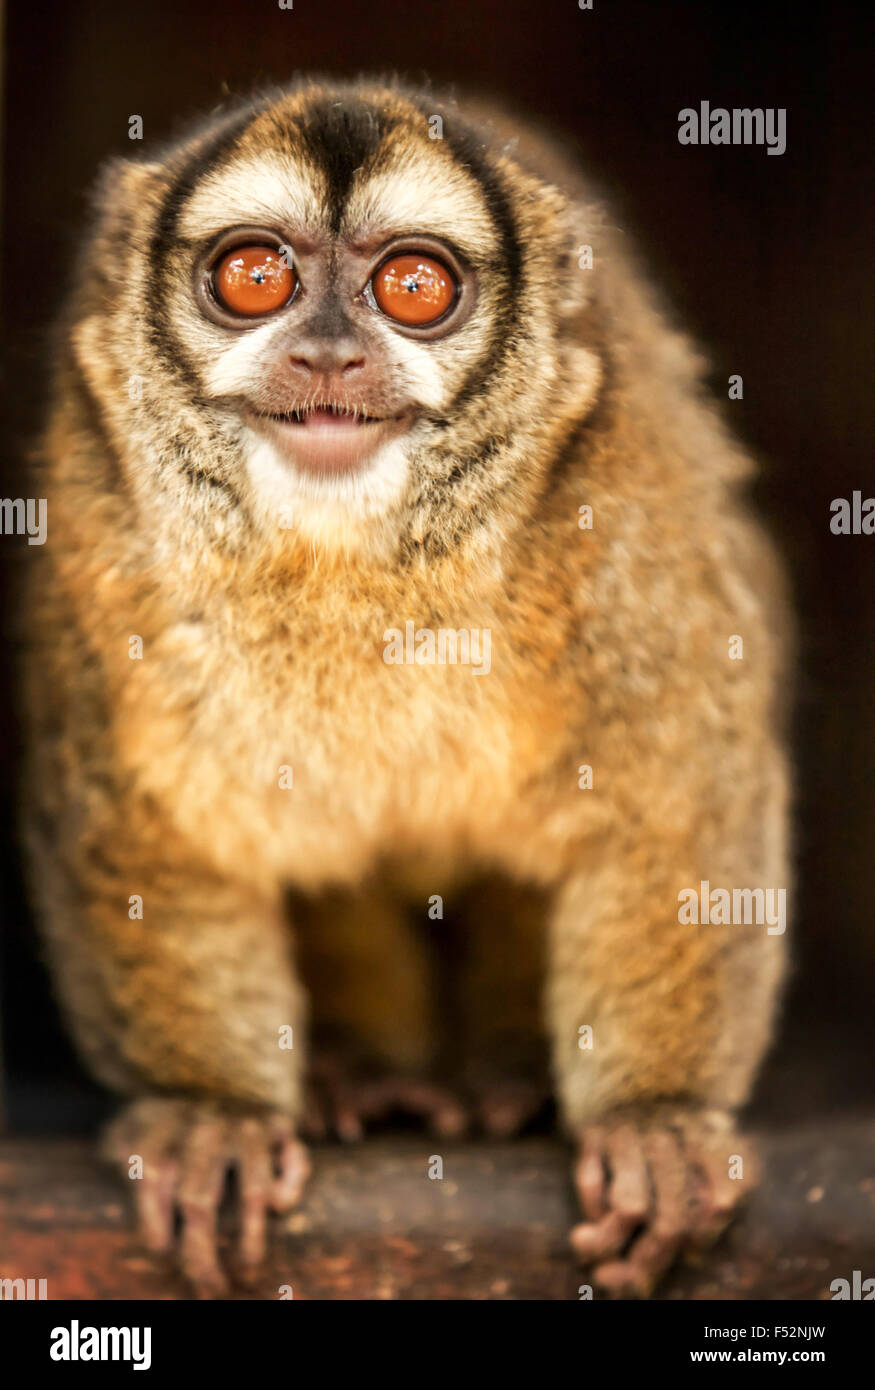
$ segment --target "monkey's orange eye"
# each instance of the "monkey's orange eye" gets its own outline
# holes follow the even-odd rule
[[[374,276],[371,283],[374,300],[381,311],[402,325],[425,326],[436,322],[450,309],[456,298],[458,286],[455,277],[442,263],[428,256],[413,253],[397,255],[384,262]]]
[[[285,305],[292,298],[297,282],[294,272],[288,267],[279,251],[270,246],[243,246],[228,252],[218,263],[212,276],[216,294],[222,304],[234,313],[244,316],[264,315]]]

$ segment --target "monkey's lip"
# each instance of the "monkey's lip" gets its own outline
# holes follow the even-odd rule
[[[294,467],[308,473],[326,475],[352,472],[365,467],[373,455],[382,445],[405,431],[410,423],[408,414],[380,417],[340,404],[327,404],[280,413],[252,413],[251,418],[256,427],[267,435]]]

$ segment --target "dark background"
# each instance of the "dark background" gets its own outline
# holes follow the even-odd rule
[[[865,27],[867,7],[595,0],[594,11],[579,11],[576,0],[373,0],[294,0],[294,10],[281,12],[275,0],[174,0],[173,4],[12,0],[7,10],[4,208],[7,425],[3,496],[28,496],[22,452],[43,408],[47,329],[63,294],[93,175],[105,156],[142,151],[127,139],[129,115],[142,115],[147,144],[231,92],[313,71],[343,74],[388,70],[501,97],[560,128],[612,194],[619,222],[637,236],[677,307],[712,355],[714,387],[725,399],[729,373],[742,374],[745,400],[727,404],[732,420],[763,463],[757,495],[790,565],[800,619],[802,660],[794,691],[798,782],[795,969],[777,1047],[760,1084],[757,1106],[778,1118],[871,1102],[875,947],[870,902],[875,829],[875,686],[871,647],[875,600],[875,537],[831,535],[829,502],[857,490],[874,495],[871,276],[873,233],[869,115],[873,44]],[[87,1126],[107,1103],[77,1067],[59,1024],[36,948],[19,866],[13,792],[20,749],[14,710],[14,642],[9,639],[0,690],[3,786],[10,788],[0,818],[5,1035],[11,1124],[18,1129]],[[787,151],[777,158],[760,147],[686,147],[677,143],[678,111],[706,99],[714,106],[787,108]],[[31,552],[21,539],[0,536],[3,593]],[[10,632],[15,600],[7,599],[4,631]]]

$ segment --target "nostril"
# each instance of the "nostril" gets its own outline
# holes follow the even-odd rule
[[[319,373],[330,374],[336,373],[342,376],[351,375],[363,369],[366,365],[365,356],[345,357],[336,353],[316,353],[310,356],[290,354],[289,361],[294,370],[307,374]]]

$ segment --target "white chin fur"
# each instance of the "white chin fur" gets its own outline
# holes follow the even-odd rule
[[[296,469],[270,441],[246,427],[242,439],[254,515],[265,535],[281,544],[284,537],[295,535],[330,548],[359,549],[372,544],[401,500],[408,478],[407,440],[401,438],[391,440],[379,448],[364,468],[335,476],[313,476]]]

